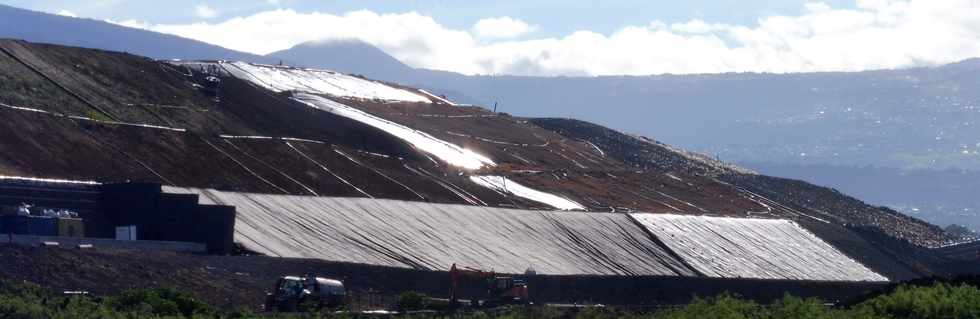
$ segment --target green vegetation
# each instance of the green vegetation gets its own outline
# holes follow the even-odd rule
[[[89,296],[62,296],[33,285],[0,283],[0,318],[185,318],[214,317],[217,313],[214,309],[188,294],[168,289],[138,290],[127,291],[115,297],[98,298]]]
[[[395,308],[399,311],[412,311],[424,309],[426,302],[429,298],[425,295],[414,291],[408,291],[410,292],[405,292],[399,295],[397,302],[396,300]]]
[[[615,318],[685,319],[689,318],[776,319],[786,318],[819,319],[853,318],[858,319],[891,318],[980,318],[980,289],[974,286],[936,283],[929,286],[901,286],[889,293],[874,297],[849,307],[829,307],[819,300],[787,296],[771,304],[763,305],[727,294],[709,298],[698,298],[688,305],[656,310],[642,310],[613,307],[590,307],[575,309],[543,307],[516,307],[463,311],[450,315],[434,312],[417,312],[402,316],[408,318],[578,318],[584,319]],[[81,296],[63,296],[31,284],[13,284],[0,282],[0,318],[348,318],[369,316],[343,313],[309,312],[294,314],[263,314],[246,310],[231,312],[217,310],[186,293],[168,289],[136,290],[127,291],[117,296],[103,297]],[[398,308],[406,310],[420,309],[425,304],[426,296],[418,293],[403,293],[398,300]]]

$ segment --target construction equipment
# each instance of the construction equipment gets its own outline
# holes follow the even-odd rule
[[[509,276],[501,276],[492,271],[486,271],[469,267],[458,267],[455,263],[451,266],[450,273],[452,284],[450,295],[450,306],[455,308],[460,305],[458,297],[459,285],[464,278],[476,278],[485,282],[487,289],[487,300],[471,300],[470,305],[473,306],[492,307],[509,304],[525,304],[529,302],[528,295],[528,286],[525,280]]]
[[[274,291],[266,294],[265,311],[289,312],[304,311],[312,307],[318,310],[336,308],[346,304],[346,292],[343,281],[308,275],[304,277],[294,276],[283,276],[277,280]]]

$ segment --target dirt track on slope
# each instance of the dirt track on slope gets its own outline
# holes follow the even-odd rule
[[[27,281],[58,290],[83,290],[98,294],[113,294],[129,288],[169,287],[188,291],[209,302],[224,308],[259,308],[267,291],[279,275],[301,275],[310,273],[344,280],[357,306],[366,308],[392,302],[400,292],[412,290],[443,298],[448,297],[449,273],[329,262],[314,260],[277,258],[257,256],[215,256],[183,254],[170,252],[98,249],[82,251],[65,248],[33,248],[17,246],[0,246],[0,280]],[[625,304],[672,304],[688,302],[693,295],[707,296],[729,291],[762,301],[780,298],[784,292],[805,296],[816,296],[831,300],[843,300],[879,288],[884,284],[842,283],[662,277],[558,276],[534,276],[529,279],[532,299],[538,302]],[[463,286],[463,297],[479,297],[482,290],[478,282]]]

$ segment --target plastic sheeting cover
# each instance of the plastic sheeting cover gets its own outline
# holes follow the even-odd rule
[[[357,198],[336,198],[255,194],[166,187],[167,192],[199,193],[203,204],[234,205],[237,209],[236,240],[249,249],[273,256],[315,258],[337,261],[444,271],[453,263],[495,270],[502,273],[522,273],[532,267],[541,274],[581,274],[693,276],[693,272],[660,247],[626,215],[518,210],[472,206]]]
[[[563,197],[529,188],[511,180],[501,176],[470,176],[470,180],[477,184],[504,193],[508,193],[520,197],[548,205],[561,210],[586,210],[586,208],[578,203]]]
[[[469,169],[477,169],[487,165],[491,166],[495,165],[491,159],[470,150],[434,137],[428,134],[370,114],[355,108],[315,95],[299,93],[294,95],[293,99],[314,108],[322,110],[366,124],[384,131],[407,142],[415,147],[436,157],[452,165]]]
[[[433,103],[430,99],[421,94],[390,86],[381,83],[330,71],[276,66],[260,65],[242,62],[225,63],[225,69],[234,76],[249,81],[266,88],[277,92],[288,91],[301,91],[320,94],[326,94],[341,97],[347,97],[367,99],[377,99],[393,101]]]
[[[710,277],[779,279],[830,281],[888,281],[884,277],[867,268],[793,222],[788,220],[776,220],[653,214],[630,214],[693,268]]]
[[[329,112],[338,115],[375,127],[403,140],[417,148],[434,156],[452,165],[469,169],[478,169],[484,166],[495,166],[494,162],[489,158],[454,144],[442,140],[428,134],[382,118],[378,117],[357,109],[320,96],[302,93],[294,94],[293,99],[314,108]],[[472,176],[471,181],[482,186],[549,205],[555,208],[563,210],[586,210],[585,207],[569,199],[529,188],[500,176]]]

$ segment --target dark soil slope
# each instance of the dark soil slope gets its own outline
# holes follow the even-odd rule
[[[409,146],[382,131],[324,112],[320,112],[233,78],[223,79],[219,98],[200,89],[201,75],[190,76],[167,64],[127,54],[0,40],[0,78],[4,87],[0,92],[0,110],[7,121],[0,122],[1,174],[105,181],[152,181],[173,185],[256,192],[345,196],[365,196],[443,202],[463,202],[453,185],[480,196],[485,202],[496,203],[505,200],[495,193],[464,182],[462,177],[446,173]],[[294,138],[298,140],[235,138],[240,136]]]

